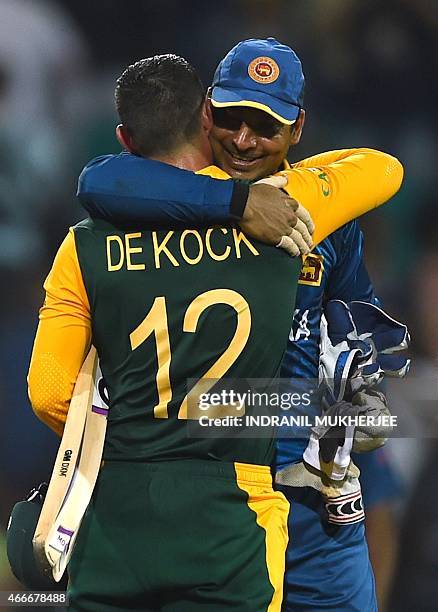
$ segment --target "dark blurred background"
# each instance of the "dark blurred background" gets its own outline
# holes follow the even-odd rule
[[[2,287],[0,353],[0,590],[19,587],[10,575],[4,551],[4,535],[11,506],[37,482],[49,476],[57,444],[56,437],[34,418],[27,399],[26,376],[42,293],[41,286],[55,252],[69,226],[85,215],[75,199],[76,179],[83,165],[94,155],[119,151],[114,135],[113,93],[115,80],[125,66],[142,57],[164,52],[180,53],[197,67],[207,87],[217,63],[232,46],[244,38],[273,36],[292,47],[301,57],[306,77],[306,123],[301,144],[292,151],[292,161],[329,149],[364,146],[385,150],[402,159],[406,174],[404,185],[391,204],[361,219],[366,238],[366,260],[377,291],[389,313],[408,322],[413,336],[413,379],[422,387],[437,381],[438,333],[438,215],[435,201],[438,115],[438,2],[425,0],[224,0],[218,3],[195,0],[0,0],[0,279]],[[401,484],[391,506],[391,540],[395,559],[385,610],[438,611],[438,487],[435,469],[438,444],[427,436],[431,418],[405,399],[402,387],[393,400],[404,404],[413,436],[388,442],[387,458]]]

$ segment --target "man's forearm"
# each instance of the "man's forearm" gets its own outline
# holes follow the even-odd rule
[[[80,176],[78,186],[78,199],[91,216],[125,223],[134,222],[172,228],[192,226],[197,227],[221,224],[229,224],[240,220],[244,212],[249,190],[248,186],[231,180],[223,173],[218,173],[218,179],[183,170],[161,162],[146,159],[127,153],[116,155],[108,155],[94,159],[85,167]]]

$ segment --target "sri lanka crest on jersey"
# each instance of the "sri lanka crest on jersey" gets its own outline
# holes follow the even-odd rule
[[[298,283],[301,284],[313,286],[320,286],[321,284],[324,267],[324,256],[317,254],[311,253],[303,257],[303,263]]]

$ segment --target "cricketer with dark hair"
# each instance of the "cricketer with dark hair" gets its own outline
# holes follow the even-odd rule
[[[175,57],[171,63],[158,56],[149,62],[147,71],[141,71],[138,64],[130,65],[118,80],[115,92],[116,109],[123,125],[123,129],[132,141],[130,146],[134,147],[137,154],[143,157],[156,157],[168,153],[195,140],[199,135],[202,107],[204,103],[203,86],[195,70],[186,64],[184,59]],[[171,90],[168,85],[170,80],[175,87]],[[184,65],[186,69],[179,71],[179,64]],[[173,109],[172,113],[167,112],[169,108]],[[198,86],[194,87],[192,81]],[[174,77],[178,72],[178,78]]]
[[[392,157],[366,149],[327,153],[290,166],[284,161],[289,147],[299,141],[304,121],[302,106],[304,81],[299,60],[291,50],[273,39],[244,41],[231,50],[217,68],[211,93],[214,124],[210,138],[216,160],[229,175],[249,181],[282,169],[293,174],[297,168],[316,166],[321,190],[328,203],[334,196],[340,206],[347,210],[359,199],[373,195],[382,203],[380,191],[383,185],[378,164],[394,169]],[[291,544],[288,550],[285,610],[375,610],[374,585],[364,535],[363,522],[339,527],[327,522],[323,500],[319,492],[309,487],[283,487],[292,504],[290,519]],[[319,323],[324,301],[329,298],[375,300],[362,259],[362,234],[354,221],[332,234],[306,260],[300,280],[289,343],[283,365],[283,377],[317,378],[319,355]],[[88,166],[82,174],[78,195],[91,214],[122,220],[127,210],[126,193],[136,205],[127,215],[138,222],[147,223],[154,219],[155,207],[139,205],[148,198],[149,186],[145,178],[151,174],[151,162],[127,155],[104,157]],[[284,439],[278,441],[277,468],[280,474],[289,465],[301,462],[307,440]],[[336,171],[339,167],[344,181],[350,178],[354,187],[346,201]],[[297,195],[300,185],[298,176],[288,183],[288,192]],[[305,193],[300,193],[299,199],[314,213]],[[398,187],[392,182],[392,170],[386,175],[396,191]],[[193,185],[193,177],[187,174],[184,180]],[[169,202],[167,210],[171,217],[173,205]],[[178,201],[177,191],[168,199]],[[197,222],[202,223],[202,216],[197,213]]]

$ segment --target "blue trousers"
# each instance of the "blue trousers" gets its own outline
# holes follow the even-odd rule
[[[309,487],[299,487],[277,486],[285,494],[291,505],[289,520],[289,544],[287,553],[283,612],[292,612],[328,610],[334,612],[377,612],[374,578],[369,558],[363,522],[347,525],[335,525],[328,523],[324,503],[320,493]]]

